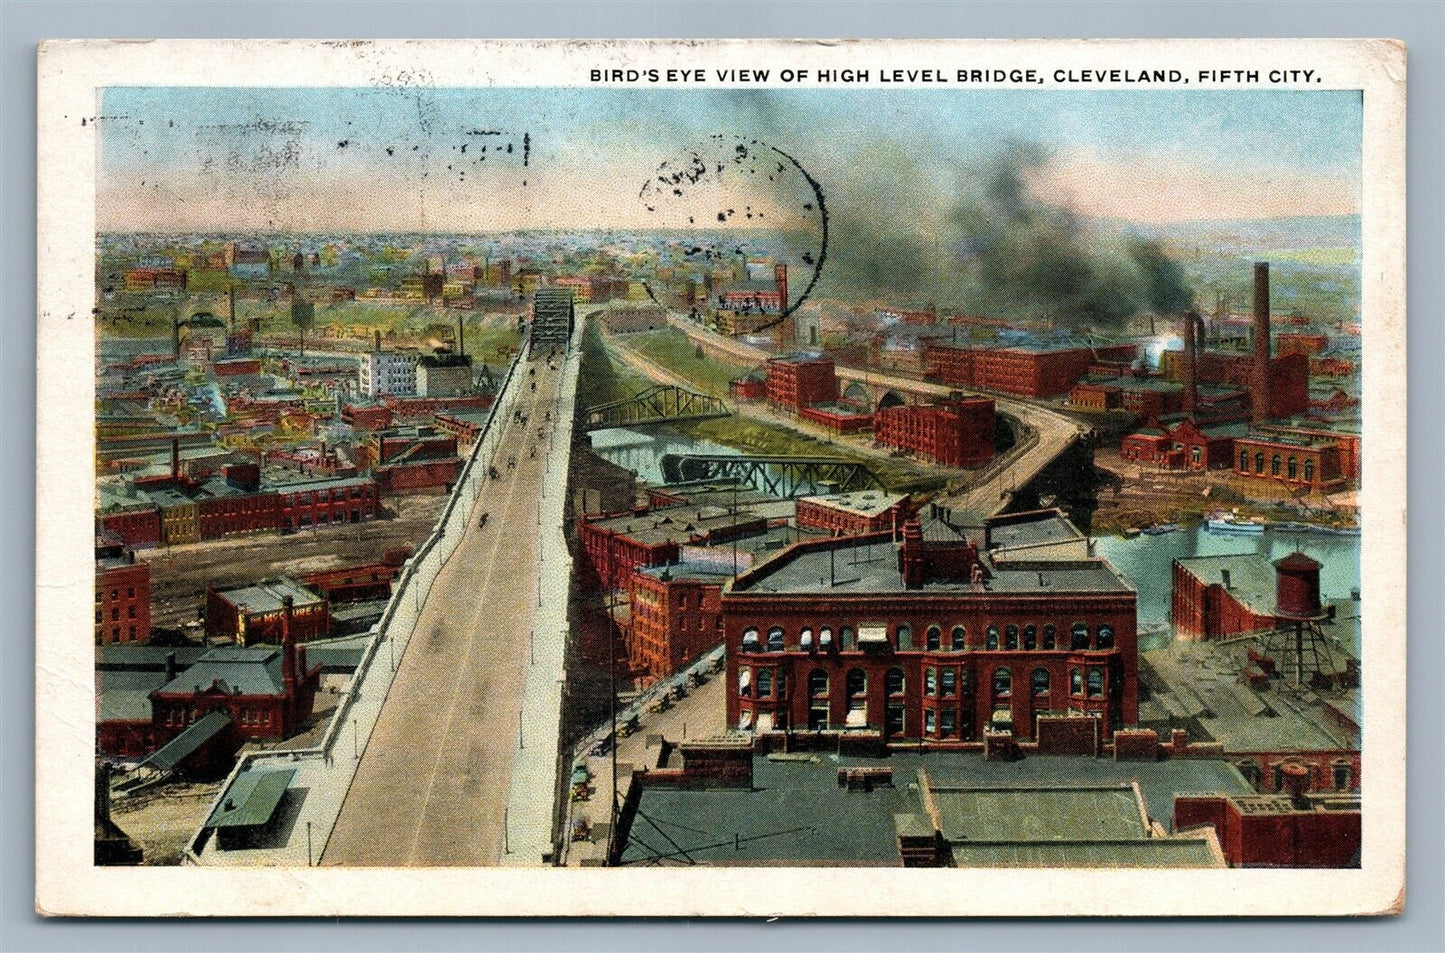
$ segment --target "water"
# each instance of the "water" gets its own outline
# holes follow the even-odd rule
[[[640,478],[649,483],[660,484],[665,482],[661,469],[661,457],[668,453],[698,453],[728,455],[741,455],[739,450],[708,440],[694,440],[666,427],[644,429],[612,428],[594,431],[590,435],[594,451],[602,458],[636,472]]]
[[[1259,553],[1274,561],[1298,549],[1321,563],[1321,594],[1324,599],[1349,598],[1353,589],[1359,587],[1359,538],[1334,536],[1316,533],[1282,533],[1268,529],[1257,537],[1211,533],[1200,526],[1155,536],[1141,535],[1132,539],[1111,536],[1097,537],[1094,553],[1107,559],[1138,591],[1138,619],[1141,626],[1166,622],[1170,611],[1172,580],[1172,560],[1183,557]]]

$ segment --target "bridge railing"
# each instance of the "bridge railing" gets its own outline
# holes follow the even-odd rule
[[[520,349],[509,366],[486,421],[428,538],[417,549],[394,584],[392,594],[318,745],[308,748],[254,752],[239,759],[204,815],[207,819],[242,772],[271,762],[286,766],[307,763],[311,790],[302,806],[302,816],[292,828],[293,840],[299,830],[316,839],[319,856],[331,834],[359,762],[359,754],[374,727],[411,638],[421,608],[440,569],[463,538],[472,504],[479,494],[518,391],[514,386],[527,349]],[[204,826],[193,834],[183,853],[184,863],[200,864],[206,835]],[[352,728],[353,758],[335,758],[349,720]],[[311,863],[311,844],[306,844],[304,863]],[[288,842],[284,854],[294,856],[299,852]],[[384,664],[377,664],[380,651],[387,652]],[[264,862],[277,863],[274,855]]]

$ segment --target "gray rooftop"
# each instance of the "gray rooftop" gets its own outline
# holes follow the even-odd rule
[[[948,594],[983,597],[999,593],[1041,594],[1074,593],[1130,593],[1135,591],[1102,559],[994,564],[985,559],[991,577],[981,584],[962,581],[940,580],[926,582],[920,589],[906,589],[899,569],[896,546],[889,541],[863,542],[844,538],[811,546],[788,550],[750,573],[733,586],[735,592],[807,594],[837,593],[910,596]]]
[[[1207,585],[1223,585],[1223,573],[1228,570],[1230,577],[1228,591],[1230,596],[1258,615],[1273,615],[1275,602],[1276,573],[1266,556],[1255,553],[1185,557],[1176,560],[1187,572]]]
[[[890,493],[879,490],[862,490],[846,493],[802,497],[799,502],[805,501],[819,504],[851,513],[867,517],[877,516],[905,498],[903,493]]]
[[[987,760],[977,753],[946,752],[899,753],[882,760],[819,753],[810,761],[779,761],[754,757],[754,790],[645,787],[623,864],[647,865],[660,853],[666,863],[748,864],[897,865],[897,816],[924,814],[916,783],[918,768],[926,768],[933,788],[1084,788],[1138,782],[1150,817],[1169,827],[1175,793],[1247,794],[1253,791],[1235,769],[1224,761],[1198,759],[1137,763],[1080,757],[1033,757],[1014,762]],[[1048,863],[1044,855],[1060,857],[1063,865],[1083,865],[1080,856],[1108,866],[1191,866],[1202,862],[1199,847],[1136,846],[1143,826],[1135,807],[1126,848],[1106,839],[1103,851],[1081,840],[1092,826],[1117,835],[1125,824],[1116,818],[1103,826],[1086,816],[1097,804],[1073,808],[1061,801],[1051,815],[1038,815],[1027,802],[1016,806],[1025,815],[1014,819],[992,818],[973,809],[972,815],[993,832],[1055,839],[954,846],[957,865],[1000,866],[1010,861]],[[892,767],[894,786],[849,792],[837,786],[838,767]],[[1153,839],[1166,846],[1179,842]],[[957,819],[969,813],[960,806]]]
[[[282,577],[275,579],[262,581],[252,585],[219,591],[218,595],[250,614],[268,614],[282,611],[284,598],[290,595],[296,608],[318,605],[323,602],[322,597],[300,582],[289,577]]]
[[[1035,518],[1023,519],[1013,516],[990,518],[986,524],[988,549],[998,549],[1031,546],[1053,543],[1078,541],[1084,538],[1082,533],[1060,513],[1054,512],[1047,515],[1024,514]]]
[[[198,661],[160,689],[166,693],[191,693],[209,690],[214,686],[234,694],[251,695],[279,695],[283,693],[282,652],[279,647],[271,646],[210,649]]]

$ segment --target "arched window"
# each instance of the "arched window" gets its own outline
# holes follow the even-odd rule
[[[811,628],[806,627],[801,630],[799,638],[799,646],[802,651],[811,651],[814,646],[813,632]]]
[[[758,697],[763,698],[770,697],[772,693],[772,685],[773,677],[771,669],[759,669],[757,677],[757,691]]]
[[[824,669],[813,669],[809,675],[808,683],[810,696],[816,698],[826,698],[829,693],[829,675]]]
[[[852,627],[845,626],[840,629],[841,648],[844,650],[852,650],[855,646],[854,631]]]
[[[1344,760],[1338,760],[1332,763],[1332,779],[1334,788],[1338,790],[1347,790],[1351,788],[1353,773],[1351,762]]]
[[[853,668],[848,671],[846,678],[846,690],[849,697],[863,696],[867,694],[867,676],[864,670],[860,668]]]
[[[1017,625],[1010,624],[1005,627],[1005,648],[1009,650],[1017,650],[1019,646],[1019,630]]]
[[[1274,454],[1271,459],[1270,470],[1272,476],[1279,476],[1281,472],[1282,462],[1282,458],[1280,454]]]
[[[991,650],[997,650],[999,646],[999,632],[997,626],[993,625],[989,625],[986,630],[986,649]]]
[[[1035,626],[1030,624],[1023,627],[1023,648],[1026,650],[1033,650],[1037,648],[1037,631]]]
[[[941,631],[940,627],[936,625],[932,625],[927,629],[926,638],[926,648],[930,651],[937,651],[941,649]]]
[[[924,673],[924,694],[929,697],[933,697],[937,691],[937,675],[936,670],[932,667],[927,667]]]
[[[1305,483],[1310,483],[1314,482],[1315,465],[1313,460],[1307,459],[1304,464],[1303,475]]]
[[[1103,674],[1101,670],[1097,668],[1090,668],[1087,673],[1087,693],[1088,697],[1102,697],[1103,693]]]
[[[771,652],[781,652],[784,648],[784,630],[778,626],[769,628],[767,642],[767,649]]]
[[[1263,451],[1257,451],[1254,458],[1255,464],[1255,473],[1260,474],[1264,473],[1265,459]]]
[[[1042,696],[1050,694],[1050,675],[1047,669],[1040,667],[1032,671],[1031,678],[1031,685],[1032,691],[1035,696]]]
[[[1257,790],[1260,782],[1261,772],[1257,762],[1251,759],[1237,761],[1235,766],[1245,781]]]
[[[1109,649],[1114,647],[1115,638],[1113,628],[1108,625],[1102,625],[1098,627],[1096,635],[1097,648],[1102,649]]]
[[[752,693],[752,673],[751,669],[747,667],[739,668],[738,679],[738,694],[742,697],[751,697]]]
[[[1243,472],[1247,472],[1248,468],[1248,455],[1247,451],[1241,450],[1239,457],[1239,469]]]
[[[1056,629],[1054,625],[1050,624],[1046,624],[1043,628],[1043,649],[1048,650],[1052,650],[1056,648]]]
[[[755,652],[760,650],[759,633],[756,628],[750,628],[745,630],[742,636],[742,652]]]
[[[1292,456],[1288,459],[1287,472],[1288,479],[1293,480],[1297,479],[1298,475],[1298,462],[1297,458]]]
[[[962,626],[954,626],[951,631],[951,649],[954,651],[961,651],[965,649],[966,635],[966,629]]]
[[[818,641],[819,650],[826,651],[833,647],[833,634],[830,628],[825,627],[819,630]]]
[[[1002,667],[995,670],[993,674],[993,694],[997,697],[1007,697],[1011,695],[1012,680],[1010,670],[1006,667]]]
[[[945,668],[941,670],[941,695],[944,697],[953,697],[957,691],[957,673],[955,669],[951,668]]]
[[[913,648],[912,639],[912,631],[910,625],[905,624],[897,626],[897,645],[899,650],[910,650]]]
[[[963,668],[959,675],[959,686],[961,694],[966,695],[972,695],[974,692],[974,683],[973,670],[970,668]]]
[[[1081,695],[1083,692],[1083,677],[1080,669],[1075,668],[1070,670],[1070,690],[1072,695]]]
[[[885,678],[885,690],[887,694],[891,696],[904,694],[906,685],[904,672],[901,668],[895,667],[889,669]]]
[[[1080,621],[1073,624],[1071,632],[1070,650],[1081,650],[1089,648],[1088,628],[1085,622]]]

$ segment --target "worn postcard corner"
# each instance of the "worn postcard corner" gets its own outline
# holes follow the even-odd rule
[[[1404,905],[1405,422],[1404,45],[1391,39],[1129,41],[47,41],[39,46],[39,189],[36,912],[43,916],[1082,916],[1397,915]]]

